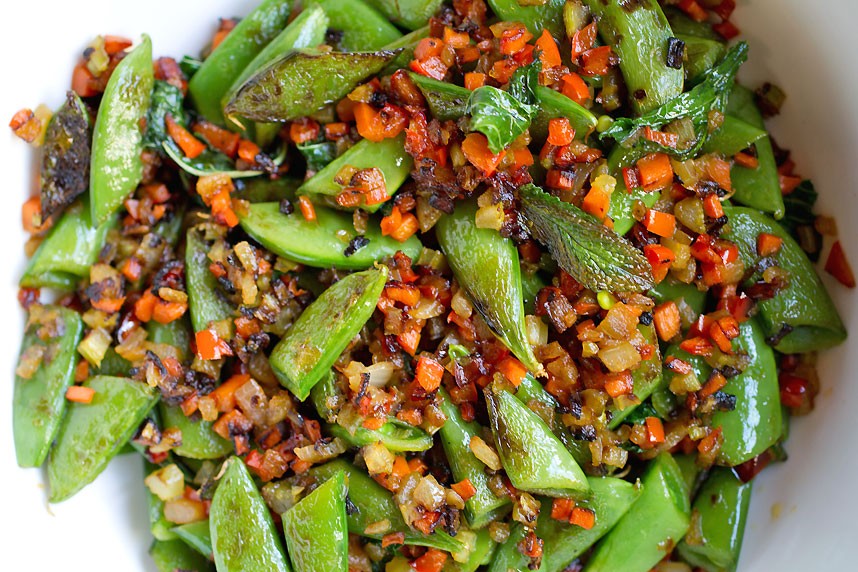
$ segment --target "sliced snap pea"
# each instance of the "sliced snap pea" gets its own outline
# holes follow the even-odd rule
[[[779,339],[774,348],[783,353],[799,353],[820,350],[842,343],[847,334],[838,312],[831,298],[805,253],[792,237],[777,223],[765,215],[752,209],[737,207],[725,207],[729,222],[729,227],[723,236],[737,244],[743,259],[749,267],[758,257],[756,249],[757,239],[760,233],[774,234],[784,241],[778,254],[774,257],[778,265],[789,273],[789,285],[772,299],[758,302],[760,321],[766,336],[778,336],[784,327],[792,328],[788,334]]]
[[[284,122],[313,114],[327,104],[335,102],[349,93],[358,83],[380,71],[399,54],[395,51],[357,52],[348,53],[303,49],[290,52],[246,80],[224,107],[224,115],[241,117],[260,122]],[[318,77],[325,77],[328,81],[320,82],[311,80]]]
[[[369,224],[364,236],[369,243],[348,256],[346,250],[350,243],[341,238],[346,232],[350,236],[355,232],[351,214],[316,206],[316,221],[308,221],[298,213],[287,215],[281,213],[278,203],[252,203],[247,211],[239,216],[240,224],[247,234],[266,248],[280,256],[309,266],[325,268],[332,267],[344,269],[364,269],[372,266],[374,262],[394,255],[397,251],[401,251],[413,259],[419,256],[423,245],[415,235],[403,243],[382,234],[378,224]]]
[[[569,120],[571,125],[575,130],[576,139],[584,140],[596,127],[597,119],[595,115],[569,98],[549,88],[538,86],[534,89],[539,105],[539,110],[530,127],[531,134],[535,139],[540,140],[547,138],[549,120],[555,118],[565,118]]]
[[[420,40],[429,36],[429,26],[424,26],[413,31],[397,39],[382,47],[382,49],[390,51],[399,51],[398,55],[381,71],[380,75],[386,75],[391,74],[397,70],[408,67],[409,62],[413,59],[414,51]]]
[[[693,504],[692,520],[699,531],[699,541],[688,538],[678,545],[677,551],[681,558],[693,566],[698,567],[708,572],[733,572],[737,567],[745,529],[752,490],[752,483],[744,483],[730,470],[722,468],[715,468],[705,482]]]
[[[28,325],[22,343],[21,356],[41,348],[45,354],[39,367],[28,380],[16,375],[13,403],[13,429],[17,462],[20,467],[40,467],[45,460],[59,428],[66,406],[65,392],[73,381],[75,368],[78,360],[77,346],[83,334],[83,322],[77,312],[60,306],[47,306],[36,309],[42,317]],[[38,331],[43,327],[55,331],[56,335],[46,340],[41,340]]]
[[[525,271],[522,267],[521,275],[522,285],[523,301],[526,314],[533,315],[535,311],[535,304],[538,293],[543,288],[548,285],[547,281],[542,277],[538,271]]]
[[[91,131],[92,127],[88,110],[79,97],[72,90],[66,94],[66,101],[49,121],[45,134],[40,177],[41,181],[40,194],[41,216],[44,220],[61,212],[89,188],[89,173],[91,157]]]
[[[179,570],[189,572],[206,572],[214,569],[211,562],[190,548],[180,540],[160,540],[156,539],[150,548],[149,553],[155,565],[159,572],[175,572]]]
[[[340,51],[352,52],[382,49],[388,49],[387,46],[401,38],[402,34],[389,20],[372,7],[362,0],[309,0],[304,6],[322,6],[330,21],[329,27],[335,32],[341,34],[337,43],[337,47]]]
[[[193,420],[187,417],[178,406],[169,406],[162,402],[160,406],[163,428],[178,428],[181,432],[181,445],[173,449],[179,456],[195,459],[218,459],[230,453],[233,449],[233,444],[219,436],[212,428],[212,423],[204,420]]]
[[[475,200],[458,204],[454,213],[441,218],[436,227],[437,238],[459,284],[466,292],[482,317],[495,334],[530,371],[537,373],[543,368],[535,357],[526,336],[520,266],[517,249],[510,239],[502,237],[496,230],[477,227],[475,218],[477,207]]]
[[[486,397],[493,436],[501,462],[512,484],[518,489],[550,496],[568,496],[575,493],[585,492],[590,488],[582,470],[570,453],[542,419],[507,391],[487,388]]]
[[[678,466],[685,482],[687,490],[689,491],[689,498],[693,499],[697,490],[700,478],[703,473],[702,469],[697,464],[697,456],[692,454],[688,455],[681,454],[673,456]]]
[[[634,387],[633,392],[634,396],[643,403],[662,383],[662,362],[655,328],[652,324],[648,325],[639,324],[638,329],[648,344],[652,345],[654,349],[652,356],[648,359],[643,361],[632,373]],[[630,406],[621,410],[611,407],[612,416],[608,427],[613,429],[619,426],[625,418],[635,410],[638,406]]]
[[[101,362],[97,367],[90,364],[90,373],[94,375],[103,375],[119,377],[131,377],[130,371],[133,366],[129,361],[117,354],[114,348],[110,347],[106,352]]]
[[[150,527],[150,531],[153,537],[157,540],[165,541],[177,539],[177,535],[172,530],[174,524],[166,520],[163,509],[164,505],[164,501],[145,487],[148,503]],[[143,466],[144,470],[143,474],[144,478],[153,472],[157,470],[157,466],[144,460]],[[128,452],[136,452],[134,448],[129,444],[125,446],[131,450]],[[118,454],[123,454],[125,449]]]
[[[348,527],[345,501],[348,489],[344,472],[340,471],[305,497],[282,516],[283,530],[293,568],[297,572],[311,572],[323,570],[327,572],[348,572]]]
[[[541,4],[532,3],[527,5],[516,0],[487,0],[492,10],[501,20],[519,22],[523,23],[534,36],[539,36],[544,29],[548,29],[551,34],[558,40],[565,35],[565,30],[563,18],[563,7],[567,0],[548,0]]]
[[[350,166],[358,170],[370,168],[379,168],[384,177],[387,194],[391,197],[409,176],[413,165],[413,159],[405,150],[405,138],[403,133],[398,136],[375,142],[365,139],[360,141],[327,165],[304,183],[298,190],[297,194],[308,194],[314,197],[324,198],[335,204],[334,197],[343,191],[343,187],[335,181],[342,167]],[[369,212],[374,212],[380,208],[381,204],[360,207]]]
[[[238,572],[250,570],[264,570],[274,572],[290,572],[290,568],[270,512],[243,461],[236,456],[226,461],[227,467],[219,481],[212,500],[209,516],[210,531],[215,563],[219,572]]]
[[[233,306],[218,294],[216,278],[209,270],[208,247],[195,229],[191,228],[187,232],[185,260],[186,283],[189,301],[189,311],[194,331],[198,332],[207,329],[211,323],[230,318],[233,314]]]
[[[153,389],[144,383],[117,377],[97,376],[89,379],[83,385],[96,391],[91,403],[71,403],[62,424],[48,464],[48,474],[50,486],[49,502],[60,502],[72,496],[96,478],[128,440],[157,401],[157,396]]]
[[[151,41],[147,35],[143,35],[142,42],[119,63],[111,75],[104,92],[95,122],[92,144],[90,175],[90,194],[93,223],[100,224],[105,222],[121,207],[123,202],[141,181],[143,173],[141,154],[143,147],[143,135],[141,125],[146,117],[154,84]]]
[[[466,88],[451,83],[430,78],[410,71],[409,75],[426,100],[433,117],[440,121],[455,120],[467,113],[468,101],[472,92]]]
[[[208,120],[220,124],[224,124],[224,120],[221,101],[235,79],[253,60],[285,27],[292,10],[293,4],[291,0],[264,0],[259,6],[239,22],[205,60],[188,83],[188,94],[195,108]]]
[[[207,558],[212,559],[213,553],[211,537],[210,522],[206,519],[173,527],[171,531],[175,536],[183,541],[190,547]]]
[[[302,401],[307,398],[311,390],[328,372],[343,351],[371,316],[382,293],[387,277],[386,266],[349,275],[330,287],[306,309],[286,333],[274,349],[270,357],[270,363],[280,383]]]
[[[690,501],[682,474],[674,459],[667,453],[663,453],[650,463],[642,479],[643,492],[638,499],[606,536],[599,542],[585,568],[584,572],[646,572],[663,559],[688,530],[690,515]]]
[[[686,50],[685,67],[686,78],[693,83],[695,80],[699,79],[702,74],[712,68],[722,59],[726,52],[726,47],[723,42],[691,35],[686,35],[678,33],[674,30],[676,37],[684,42]]]
[[[428,22],[429,18],[437,12],[444,0],[368,0],[369,3],[376,8],[391,21],[396,24],[406,28],[412,30],[425,26]]]
[[[728,115],[724,117],[724,121],[721,127],[710,135],[701,152],[705,153],[718,152],[726,157],[730,157],[750,147],[762,139],[768,137],[766,131],[742,120]]]

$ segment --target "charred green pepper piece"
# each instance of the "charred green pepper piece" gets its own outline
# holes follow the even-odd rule
[[[95,479],[130,438],[157,401],[157,397],[153,389],[144,383],[124,378],[97,376],[86,381],[83,385],[94,390],[94,395],[91,403],[71,403],[62,424],[48,464],[48,474],[50,486],[49,502],[60,502],[72,496]]]
[[[279,203],[258,203],[251,205],[247,212],[239,216],[241,227],[256,241],[279,256],[313,267],[351,269],[364,269],[372,266],[375,261],[392,256],[400,250],[414,260],[418,257],[423,246],[415,235],[403,242],[381,235],[380,226],[371,223],[363,236],[370,242],[353,253],[349,253],[349,243],[339,238],[345,233],[355,233],[351,214],[316,206],[316,221],[308,221],[298,213],[287,215],[280,213]]]
[[[187,233],[185,257],[186,281],[189,303],[189,311],[194,332],[198,332],[207,329],[211,323],[221,321],[233,316],[233,306],[218,294],[216,277],[208,270],[210,262],[207,256],[208,248],[196,229],[190,228]]]
[[[210,523],[208,519],[176,526],[171,531],[175,536],[183,541],[190,547],[207,558],[213,559],[213,552],[211,538]]]
[[[494,13],[502,20],[523,23],[534,36],[539,36],[545,28],[558,40],[565,35],[563,16],[563,7],[567,0],[547,0],[543,4],[535,3],[525,4],[515,0],[488,0],[489,5]]]
[[[66,94],[66,101],[51,119],[46,129],[41,168],[41,185],[40,194],[41,216],[44,220],[61,212],[89,188],[89,176],[91,156],[91,125],[89,113],[81,100],[72,90]]]
[[[155,540],[150,548],[149,553],[159,572],[174,572],[178,570],[189,572],[206,572],[214,569],[211,562],[193,550],[180,540]]]
[[[83,331],[83,323],[78,313],[72,310],[58,306],[36,306],[31,311],[21,350],[21,356],[27,359],[34,359],[40,353],[38,369],[26,379],[16,373],[13,403],[13,429],[17,462],[20,467],[37,467],[42,465],[47,456],[59,428],[66,406],[65,392],[72,383],[78,358],[77,346],[81,339]],[[40,339],[40,330],[51,334],[47,339]]]
[[[154,81],[151,40],[144,34],[141,44],[125,56],[112,73],[105,89],[96,118],[92,143],[90,174],[90,194],[93,223],[98,224],[106,222],[122,205],[124,200],[135,190],[143,177],[143,163],[140,156],[144,146],[142,128],[149,107]]]
[[[286,333],[274,349],[270,357],[270,363],[280,383],[302,401],[307,398],[311,390],[327,373],[343,351],[371,316],[382,293],[387,277],[386,266],[349,275],[330,287],[306,309]]]
[[[648,343],[654,347],[653,355],[648,359],[641,362],[638,368],[632,371],[632,375],[634,387],[633,392],[634,396],[641,402],[645,401],[660,385],[662,381],[662,362],[658,344],[658,340],[654,326],[639,324],[638,329]],[[611,411],[612,415],[609,427],[613,429],[619,426],[625,418],[635,410],[638,406],[630,406],[620,410],[612,407]]]
[[[370,4],[376,8],[392,22],[408,29],[413,30],[426,25],[430,17],[434,15],[438,10],[443,2],[443,0],[368,0]]]
[[[330,20],[329,28],[340,35],[335,47],[340,51],[353,52],[382,49],[390,49],[386,47],[401,38],[402,34],[389,20],[372,7],[362,0],[311,0],[305,3],[305,7],[316,6],[321,6]]]

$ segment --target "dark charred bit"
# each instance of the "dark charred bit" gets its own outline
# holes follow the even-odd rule
[[[645,326],[650,326],[653,322],[653,313],[646,311],[640,314],[639,323]]]
[[[45,136],[44,151],[41,168],[41,177],[42,181],[40,197],[42,215],[45,219],[61,212],[89,187],[91,143],[91,128],[88,110],[75,93],[69,91],[66,102],[49,123]]]
[[[639,89],[635,91],[633,95],[635,99],[640,101],[646,99],[647,95],[646,91],[642,89]]]
[[[680,69],[682,68],[685,51],[685,42],[675,37],[670,37],[668,40],[667,54],[666,59],[666,65],[671,68],[676,69]]]
[[[285,215],[289,215],[295,212],[294,206],[289,199],[284,198],[280,201],[279,206],[279,212]]]
[[[369,239],[364,236],[356,236],[349,242],[348,246],[344,249],[344,254],[346,257],[350,257],[362,248],[363,248],[369,244]]]
[[[793,331],[793,327],[786,323],[783,323],[780,330],[776,333],[770,337],[766,338],[766,343],[771,346],[777,346],[783,339],[785,337]]]
[[[352,502],[348,494],[347,494],[345,498],[346,513],[350,516],[356,514],[360,512],[359,508]]]

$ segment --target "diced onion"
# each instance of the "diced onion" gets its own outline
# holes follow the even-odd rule
[[[168,501],[181,496],[184,491],[184,475],[176,464],[170,464],[151,473],[144,479],[144,483],[149,489],[154,494],[163,501]]]
[[[370,474],[388,474],[392,472],[395,459],[394,454],[389,451],[381,442],[368,445],[362,448],[363,457]]]
[[[207,517],[205,508],[202,502],[183,498],[176,499],[167,501],[164,506],[164,518],[168,521],[177,524],[186,524],[203,520]]]
[[[483,439],[477,436],[473,436],[470,441],[470,449],[477,458],[479,460],[491,469],[495,471],[500,470],[502,466],[498,455],[493,448],[488,445]]]

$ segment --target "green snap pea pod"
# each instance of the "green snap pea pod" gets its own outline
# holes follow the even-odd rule
[[[519,489],[550,496],[568,496],[575,493],[586,492],[589,488],[585,475],[578,464],[563,444],[540,417],[507,391],[488,388],[486,394],[489,416],[496,447],[503,466],[512,484]]]
[[[533,137],[539,140],[547,138],[549,120],[555,118],[565,118],[569,120],[571,125],[575,130],[576,138],[583,140],[593,131],[597,122],[596,116],[588,110],[567,97],[549,88],[542,86],[537,86],[534,90],[539,106],[537,114],[531,124],[530,130]]]
[[[442,217],[436,227],[438,241],[459,284],[466,292],[482,317],[495,334],[530,371],[536,373],[542,370],[526,337],[520,267],[517,249],[510,239],[502,237],[496,230],[477,228],[475,218],[477,207],[475,200],[458,204],[453,214]]]
[[[723,38],[715,31],[710,23],[706,22],[698,22],[692,19],[680,10],[672,6],[665,6],[664,13],[675,35],[692,36],[722,42]]]
[[[565,32],[563,17],[563,7],[566,0],[548,0],[540,5],[525,5],[515,0],[489,0],[488,3],[492,10],[502,21],[522,22],[534,36],[539,36],[545,28],[558,40],[564,36]]]
[[[171,346],[177,350],[179,361],[185,361],[191,357],[190,348],[190,341],[192,336],[190,323],[188,319],[184,317],[165,324],[161,324],[153,320],[146,324],[146,328],[148,335],[148,340],[157,344],[166,344]]]
[[[673,301],[677,302],[682,300],[698,315],[704,312],[707,292],[699,290],[693,285],[681,283],[668,278],[657,285],[649,291],[649,295],[659,304],[669,301]]]
[[[141,181],[143,173],[141,154],[143,147],[142,121],[146,118],[154,82],[151,40],[144,34],[142,42],[119,63],[111,75],[104,92],[94,126],[90,171],[90,194],[93,223],[100,224],[106,222],[121,206],[123,202]]]
[[[189,229],[187,233],[185,259],[186,284],[189,301],[189,311],[194,332],[198,332],[207,329],[211,322],[215,322],[230,318],[233,314],[233,306],[218,294],[216,279],[209,269],[209,260],[207,256],[208,247],[195,229]]]
[[[233,444],[219,436],[212,428],[212,423],[204,420],[193,420],[189,418],[176,406],[171,406],[161,403],[160,408],[164,428],[178,428],[182,435],[182,444],[173,450],[180,456],[196,459],[218,459],[230,453],[233,449]]]
[[[384,534],[400,532],[405,533],[405,544],[439,548],[437,549],[455,552],[462,549],[462,543],[439,529],[428,536],[408,527],[390,492],[375,481],[364,472],[345,460],[340,458],[311,468],[309,472],[317,481],[325,482],[342,472],[348,480],[349,487],[348,498],[358,510],[347,515],[348,530],[350,533],[380,540]],[[370,525],[387,519],[390,525],[387,532],[370,534],[365,532]]]
[[[51,118],[45,131],[40,177],[41,182],[40,193],[41,216],[43,220],[60,213],[89,188],[89,172],[91,157],[91,122],[88,110],[76,93],[70,90],[66,96],[66,101]]]
[[[13,429],[17,462],[20,467],[40,467],[45,460],[59,428],[66,406],[65,391],[72,383],[78,358],[77,346],[81,339],[83,331],[83,323],[78,313],[72,310],[57,306],[47,306],[36,309],[43,316],[29,325],[22,341],[21,354],[23,358],[40,350],[44,355],[38,368],[27,380],[16,373],[13,406]],[[44,326],[56,333],[52,338],[43,341],[38,334]]]
[[[327,572],[348,572],[348,530],[345,498],[348,490],[344,472],[340,471],[300,501],[282,516],[283,529],[289,554],[295,572],[311,572],[323,570]]]
[[[786,212],[780,187],[779,176],[770,137],[766,135],[754,144],[759,165],[755,170],[735,164],[731,172],[731,178],[734,190],[733,201],[770,214],[776,219],[781,219]],[[764,119],[755,102],[753,92],[737,84],[733,88],[728,102],[727,113],[752,125],[761,129],[765,129]]]
[[[387,49],[388,45],[402,37],[402,33],[385,17],[372,7],[362,0],[312,0],[305,3],[305,7],[316,6],[322,6],[330,21],[329,28],[341,34],[336,46],[340,51],[352,52],[382,49]]]
[[[596,516],[595,525],[589,530],[551,518],[551,498],[541,499],[542,504],[536,530],[536,535],[544,541],[542,562],[538,572],[560,572],[601,538],[626,514],[641,494],[641,487],[616,478],[608,477],[588,477],[591,494],[584,498],[576,499],[576,506],[593,510]],[[489,568],[489,572],[506,572],[511,569],[525,571],[529,560],[519,552],[517,545],[527,532],[521,524],[515,524],[508,539],[498,550]]]
[[[512,506],[509,497],[497,497],[488,486],[488,477],[485,471],[485,465],[473,453],[470,447],[472,437],[483,435],[482,428],[474,421],[464,422],[458,407],[453,404],[445,391],[441,390],[442,399],[441,408],[447,419],[439,431],[442,444],[454,478],[456,482],[468,479],[476,490],[475,494],[465,502],[465,516],[471,529],[481,529],[492,521],[508,512]]]
[[[391,42],[383,47],[384,50],[393,51],[400,51],[397,55],[380,74],[381,76],[391,74],[397,70],[408,67],[409,62],[413,59],[414,50],[421,39],[429,36],[429,26],[424,26],[413,31]]]
[[[702,470],[697,464],[697,459],[696,455],[687,455],[682,454],[673,456],[678,466],[685,482],[689,495],[690,500],[694,498],[700,478],[703,474]]]
[[[286,333],[274,349],[270,357],[270,363],[280,383],[302,401],[307,398],[311,390],[328,372],[343,351],[371,316],[382,293],[387,277],[386,266],[349,275],[330,287],[306,309]]]
[[[414,30],[426,25],[430,17],[434,15],[438,10],[443,2],[443,0],[367,0],[371,5],[376,8],[392,22],[410,30]]]
[[[150,527],[151,534],[157,540],[163,541],[174,540],[177,536],[172,530],[174,524],[166,520],[163,509],[165,503],[158,496],[153,493],[146,486],[146,491],[148,503]],[[157,470],[157,466],[144,460],[144,477]],[[125,446],[133,451],[135,450],[129,445]]]
[[[703,153],[719,152],[728,158],[750,147],[762,139],[768,137],[766,131],[742,120],[728,115],[724,117],[724,121],[721,127],[710,136],[703,148]]]
[[[278,202],[284,199],[294,200],[296,191],[303,182],[298,178],[282,177],[275,179],[264,177],[257,177],[234,181],[236,189],[232,194],[233,197],[253,203]]]
[[[441,572],[474,572],[482,566],[490,563],[493,555],[498,545],[493,541],[487,528],[476,531],[460,530],[458,536],[465,534],[474,534],[473,548],[464,562],[458,562],[452,558],[447,559]]]
[[[410,71],[409,75],[426,100],[433,117],[440,121],[455,120],[467,113],[467,106],[469,98],[472,92],[466,88],[424,76]]]
[[[585,572],[646,572],[665,557],[670,550],[686,533],[689,527],[690,503],[688,492],[681,472],[674,459],[667,453],[663,453],[650,464],[642,478],[643,492],[635,503],[608,534],[597,544],[594,553],[584,568]]]
[[[118,355],[112,346],[106,352],[100,364],[96,367],[90,364],[90,373],[94,375],[104,375],[118,377],[131,377],[130,371],[133,367],[129,361]]]
[[[224,107],[224,115],[241,117],[259,122],[283,122],[311,115],[326,105],[337,101],[349,93],[358,83],[380,71],[399,54],[394,51],[359,52],[327,52],[311,49],[303,49],[290,52],[250,77],[235,93]],[[320,82],[310,80],[317,77],[325,77],[328,81]]]
[[[211,53],[192,77],[188,85],[188,94],[194,106],[200,114],[210,121],[224,125],[222,99],[232,85],[234,81],[254,59],[285,27],[293,7],[291,0],[264,0],[261,4],[242,20],[238,24]]]
[[[375,261],[392,256],[400,250],[413,259],[420,255],[422,244],[415,235],[404,242],[400,242],[388,236],[382,236],[378,224],[370,224],[363,236],[369,240],[368,244],[351,254],[346,254],[349,243],[340,237],[345,233],[355,234],[351,214],[316,206],[316,221],[308,221],[298,213],[287,215],[281,214],[278,203],[258,203],[251,205],[246,213],[239,215],[240,224],[247,234],[268,249],[280,256],[313,267],[351,269],[364,269],[372,266]]]
[[[227,461],[226,471],[220,479],[212,500],[209,519],[211,539],[216,567],[219,572],[231,572],[253,570],[289,572],[290,568],[270,512],[243,461],[239,458],[233,457]]]
[[[694,82],[704,73],[716,65],[726,52],[726,47],[723,42],[691,35],[686,35],[675,33],[676,37],[684,42],[686,47],[685,70],[686,76],[689,81]]]
[[[535,302],[539,291],[544,287],[548,285],[547,281],[536,271],[531,272],[522,269],[521,273],[522,285],[522,294],[525,312],[528,316],[534,314],[535,308]]]
[[[681,558],[693,566],[701,568],[707,572],[731,572],[736,570],[741,549],[752,489],[752,483],[742,483],[731,470],[716,467],[707,479],[693,504],[692,520],[697,522],[692,527],[699,529],[699,539],[688,537],[676,547]]]
[[[99,252],[104,244],[108,233],[116,224],[116,217],[111,217],[105,222],[98,225],[93,225],[88,205],[85,201],[76,203],[66,209],[62,216],[51,229],[30,260],[20,282],[22,287],[49,287],[67,291],[75,289],[80,278],[89,276],[90,267],[97,261]]]
[[[638,368],[632,371],[634,396],[643,403],[662,383],[662,364],[655,327],[651,324],[647,325],[639,324],[638,329],[646,341],[654,347],[653,354],[649,359],[642,361]],[[635,410],[638,406],[630,406],[620,410],[613,407],[610,409],[612,416],[608,427],[613,429],[619,426],[625,418]]]
[[[674,35],[666,18],[657,2],[640,2],[632,4],[619,0],[585,0],[587,5],[597,19],[599,32],[603,40],[612,47],[619,57],[621,70],[627,86],[633,108],[639,114],[643,114],[660,106],[680,95],[683,91],[684,77],[681,66],[677,69],[667,65],[669,39]]]
[[[725,210],[730,222],[728,231],[723,237],[736,243],[744,260],[749,268],[757,258],[756,245],[759,233],[775,234],[783,240],[783,246],[775,258],[779,266],[789,272],[789,285],[772,299],[758,302],[760,321],[766,336],[775,336],[780,334],[785,325],[793,329],[781,339],[774,348],[783,353],[799,353],[820,350],[840,344],[846,337],[846,331],[834,304],[805,253],[791,236],[777,223],[765,215],[752,209],[728,206]]]
[[[190,572],[206,572],[213,569],[211,562],[193,550],[180,540],[160,540],[156,539],[150,548],[149,553],[159,572],[174,572],[178,570]]]
[[[208,519],[176,526],[171,531],[173,534],[199,553],[207,558],[213,558],[213,553],[211,537],[210,523]]]
[[[413,160],[405,150],[405,138],[403,133],[398,136],[375,142],[365,139],[360,141],[327,165],[304,183],[298,190],[298,194],[308,194],[314,197],[323,198],[336,205],[334,198],[343,191],[343,187],[336,182],[337,175],[344,166],[351,166],[358,170],[370,168],[377,168],[383,173],[387,195],[392,196],[408,177],[413,166]],[[360,207],[369,212],[375,212],[381,207],[381,203],[374,205]]]
[[[625,184],[621,177],[616,177],[617,182],[615,190],[611,195],[608,216],[612,219],[614,232],[619,236],[623,236],[633,227],[636,222],[632,214],[634,205],[637,201],[641,201],[648,208],[653,207],[660,197],[660,193],[656,192],[648,192],[641,189],[636,189],[631,192],[627,192]],[[617,149],[622,149],[621,145],[614,148]],[[614,172],[618,172],[620,168],[619,166]]]
[[[91,404],[71,403],[62,424],[48,464],[48,474],[50,486],[49,502],[59,502],[72,496],[96,478],[128,440],[157,401],[156,393],[146,384],[128,379],[104,376],[96,376],[86,381],[83,385],[95,391]]]

